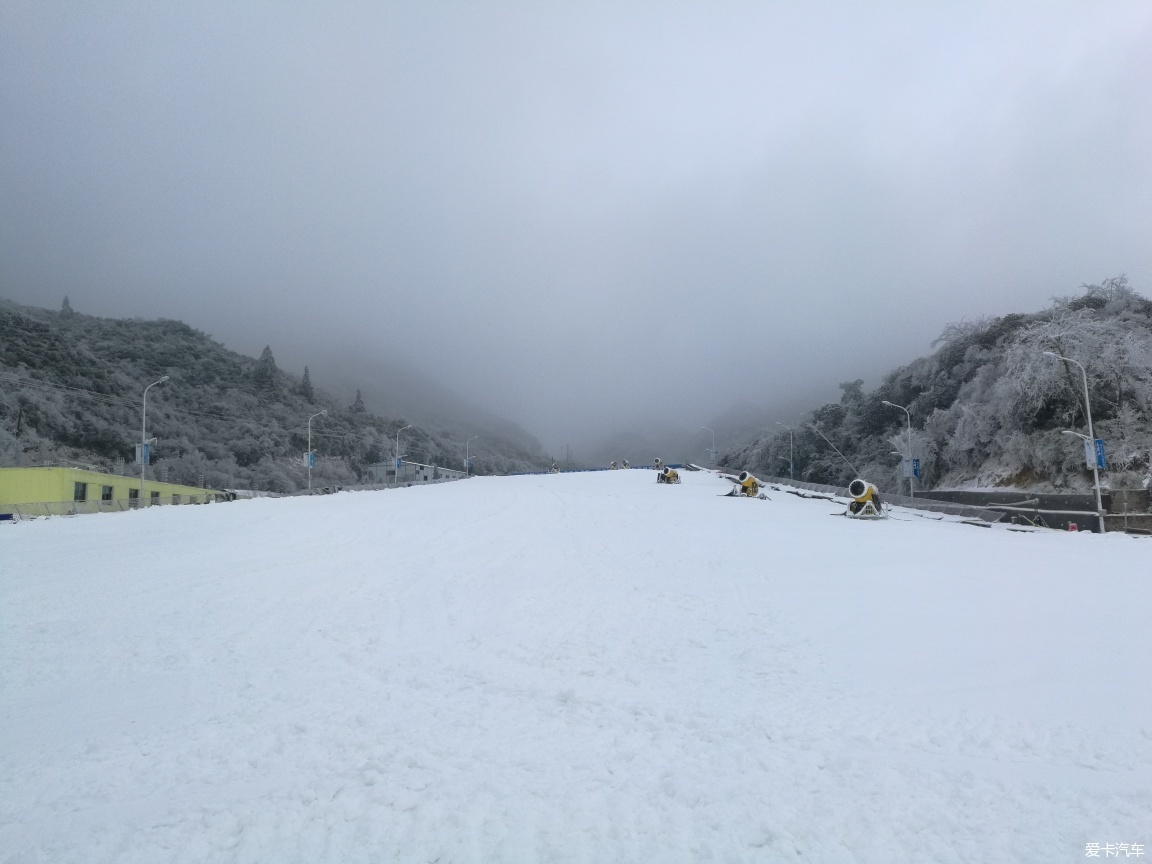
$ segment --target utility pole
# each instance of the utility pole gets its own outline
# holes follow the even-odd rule
[[[312,447],[311,423],[314,418],[322,416],[327,416],[328,412],[325,409],[309,417],[308,424],[308,452],[307,456],[308,462],[308,490],[310,494],[312,490],[312,464],[314,460],[314,453]]]
[[[712,435],[712,447],[710,451],[712,458],[713,467],[715,467],[716,463],[715,435],[714,431],[708,427],[700,427],[705,431],[709,431]]]
[[[1095,448],[1095,439],[1091,414],[1086,369],[1081,363],[1071,358],[1065,357],[1050,351],[1044,351],[1044,355],[1063,360],[1073,363],[1079,367],[1082,375],[1088,433],[1093,449]],[[1102,535],[1106,529],[1100,489],[1097,461],[1094,457],[1092,464],[1099,530]]]
[[[473,436],[466,441],[466,456],[465,463],[466,471],[469,475],[471,472],[471,463],[469,446],[471,441],[480,436]]]
[[[148,389],[169,380],[169,376],[166,375],[146,386],[144,390],[142,404],[142,432],[140,458],[141,462],[140,506],[144,506],[145,500],[145,470],[148,460],[148,440],[146,434],[146,401]]]
[[[793,456],[794,452],[793,447],[793,428],[777,421],[776,424],[781,426],[789,431],[790,441],[790,454],[789,458],[790,472],[790,479],[794,479],[794,461]]]
[[[906,413],[907,419],[907,452],[909,484],[910,497],[914,499],[914,479],[912,443],[910,414],[909,409],[886,400],[882,400],[882,404],[902,410]]]
[[[396,436],[395,455],[395,475],[396,485],[398,486],[400,482],[401,457],[399,447],[399,443],[400,433],[408,428],[412,428],[412,423],[397,430]]]

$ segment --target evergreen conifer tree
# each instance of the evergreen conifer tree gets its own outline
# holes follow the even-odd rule
[[[301,386],[301,393],[308,402],[315,402],[315,397],[314,390],[310,378],[309,368],[306,366],[304,370]]]
[[[75,314],[70,304],[69,297],[65,294],[61,308],[61,315],[64,317],[71,317]]]
[[[361,392],[358,388],[354,402],[350,407],[350,410],[356,413],[364,413],[366,409],[361,396]]]
[[[275,387],[278,375],[278,370],[270,346],[266,345],[257,362],[253,376],[258,385],[264,388],[271,388]]]

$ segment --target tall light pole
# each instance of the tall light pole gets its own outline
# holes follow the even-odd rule
[[[311,424],[313,419],[320,416],[327,416],[328,412],[325,409],[309,417],[308,424],[308,491],[312,492],[312,468],[313,456],[311,432]]]
[[[141,469],[140,506],[144,506],[145,500],[145,469],[147,461],[145,458],[145,454],[147,447],[146,424],[146,402],[148,389],[169,380],[169,376],[166,375],[148,385],[144,389],[142,405],[142,427],[141,450]]]
[[[888,406],[896,408],[904,411],[907,417],[907,436],[908,446],[907,455],[909,475],[909,487],[910,497],[914,499],[914,491],[913,460],[912,442],[910,413],[908,408],[882,399],[882,403]]]
[[[1095,439],[1090,406],[1087,378],[1085,367],[1079,362],[1075,360],[1050,351],[1043,351],[1043,355],[1073,363],[1079,367],[1082,374],[1086,416],[1088,428],[1088,439],[1092,442],[1093,450],[1095,446]],[[1099,528],[1100,533],[1105,533],[1105,525],[1100,488],[1097,461],[1095,457],[1091,460],[1094,479],[1094,486]]]
[[[400,479],[400,461],[401,459],[399,447],[399,441],[400,433],[408,428],[412,428],[412,423],[397,430],[396,436],[395,455],[395,477],[397,485],[399,485]]]
[[[778,421],[776,423],[789,431],[790,437],[790,455],[789,459],[790,471],[790,479],[794,479],[793,442],[793,428]]]
[[[712,455],[712,462],[715,467],[716,461],[715,436],[714,431],[708,427],[700,427],[704,430],[712,433],[712,447],[710,451]]]
[[[466,468],[466,472],[469,473],[471,469],[469,445],[471,440],[475,440],[478,436],[473,436],[466,441],[466,458],[465,462]]]

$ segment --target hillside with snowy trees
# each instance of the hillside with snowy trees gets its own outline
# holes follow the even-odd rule
[[[312,446],[318,451],[314,479],[326,485],[348,485],[362,481],[366,466],[392,457],[396,431],[411,422],[398,417],[385,418],[368,411],[359,393],[346,405],[312,384],[308,367],[300,378],[278,367],[270,346],[257,359],[238,354],[181,321],[104,319],[76,313],[66,298],[59,312],[27,307],[0,300],[0,466],[16,466],[70,460],[113,471],[133,471],[134,448],[141,436],[142,393],[149,384],[168,374],[169,380],[148,392],[148,436],[157,438],[152,465],[157,477],[191,485],[287,492],[306,487],[307,473],[301,458],[308,445],[308,417],[327,409],[327,413],[312,422]],[[515,439],[488,434],[470,445],[475,473],[504,473],[540,469],[545,463],[538,444],[526,434]],[[463,468],[464,440],[454,430],[417,425],[403,431],[402,452],[410,461]]]
[[[923,488],[1007,487],[1060,490],[1087,489],[1091,481],[1080,440],[1062,431],[1087,432],[1081,369],[1045,353],[1049,352],[1081,362],[1086,370],[1096,437],[1104,439],[1109,466],[1100,479],[1113,488],[1139,488],[1147,482],[1152,444],[1152,302],[1136,293],[1122,276],[1082,287],[1081,293],[1055,299],[1049,309],[1031,314],[1013,314],[950,324],[933,344],[935,351],[887,374],[875,390],[865,393],[862,379],[841,383],[842,399],[815,409],[792,424],[795,478],[844,485],[857,473],[893,491],[905,484],[900,464],[907,447],[907,415],[884,402],[909,408],[913,456],[921,461]],[[777,425],[747,445],[724,455],[723,465],[749,467],[765,475],[789,475],[789,430]]]

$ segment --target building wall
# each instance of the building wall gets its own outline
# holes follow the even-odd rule
[[[465,472],[458,470],[404,461],[400,471],[399,484],[413,484],[451,480],[463,479],[467,476]],[[390,461],[375,464],[368,466],[367,475],[371,482],[382,484],[392,485],[397,483],[396,473],[394,463]]]
[[[21,504],[71,502],[75,500],[75,483],[86,483],[87,502],[99,502],[102,497],[102,487],[111,486],[111,501],[129,500],[129,490],[140,490],[140,479],[68,467],[29,467],[24,468],[0,468],[0,512],[11,512],[11,505]],[[202,501],[206,495],[214,495],[214,490],[149,480],[145,484],[145,497],[150,500],[152,492],[158,492],[164,503],[170,503],[172,495],[179,495],[183,499],[197,495]]]

